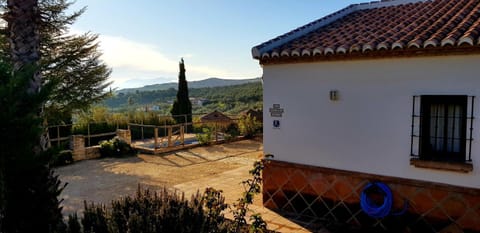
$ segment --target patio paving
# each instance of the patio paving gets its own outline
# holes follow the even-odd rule
[[[83,199],[89,202],[104,203],[108,204],[112,200],[127,195],[134,194],[139,184],[152,190],[160,190],[164,187],[185,192],[186,196],[192,195],[198,191],[202,192],[208,187],[212,187],[218,190],[222,190],[228,205],[236,202],[244,190],[241,181],[251,178],[248,172],[252,167],[253,162],[261,158],[263,153],[263,146],[261,142],[249,140],[207,147],[201,147],[158,155],[147,155],[141,154],[135,157],[116,159],[112,158],[84,161],[56,169],[62,181],[69,183],[61,196],[64,200],[63,205],[65,214],[81,211],[83,207]],[[268,229],[280,232],[312,232],[290,219],[284,217],[262,206],[261,195],[257,195],[250,209],[261,214],[268,224]],[[314,232],[328,232],[323,227],[318,227]],[[230,216],[228,210],[226,216]]]
[[[209,177],[187,182],[173,186],[177,189],[182,191],[187,195],[193,195],[199,190],[203,190],[208,187],[213,187],[218,190],[222,190],[225,197],[226,203],[232,204],[240,198],[244,190],[242,185],[240,182],[249,178],[250,178],[249,171],[252,167],[250,163],[250,165],[243,166],[233,170],[227,171],[215,177]],[[267,222],[269,230],[288,233],[296,232],[300,233],[305,232],[312,232],[291,220],[277,213],[262,206],[261,193],[254,198],[254,204],[250,206],[250,210],[256,213],[260,213],[263,219]],[[327,233],[327,229],[319,228],[317,232]],[[227,213],[226,216],[232,218],[231,214]]]

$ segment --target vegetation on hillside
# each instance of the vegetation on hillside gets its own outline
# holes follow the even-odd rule
[[[211,78],[195,81],[189,81],[188,84],[189,88],[194,88],[217,87],[221,87],[228,86],[237,85],[254,82],[261,82],[261,78],[245,79],[229,79]],[[143,92],[147,91],[166,90],[172,88],[177,88],[179,83],[173,82],[158,84],[147,85],[142,87],[134,88],[129,88],[121,89],[115,92],[121,93],[125,93],[138,92],[136,91]]]
[[[189,89],[189,96],[198,100],[203,100],[203,105],[199,105],[197,100],[192,102],[193,114],[206,113],[216,110],[231,114],[237,114],[251,108],[262,109],[263,93],[262,85],[259,81],[245,84],[219,87],[195,88]],[[154,106],[159,106],[158,114],[168,115],[172,103],[175,98],[177,91],[172,88],[167,90],[163,90],[126,93],[120,93],[108,98],[104,102],[105,106],[117,112],[122,112],[130,110],[143,109]]]

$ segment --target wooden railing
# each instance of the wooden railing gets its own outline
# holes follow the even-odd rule
[[[148,125],[128,123],[128,129],[131,130],[131,127],[141,127],[141,139],[145,141],[144,132],[144,128],[149,128],[153,129],[153,135],[154,149],[165,147],[171,147],[175,146],[177,142],[181,145],[185,145],[185,128],[193,124],[191,123],[172,125],[166,125],[162,126],[154,125]],[[164,137],[159,136],[159,130],[164,130]],[[177,130],[173,130],[177,128]]]
[[[51,144],[57,144],[57,146],[60,146],[62,142],[69,141],[72,134],[71,131],[72,124],[67,124],[65,125],[58,125],[48,126],[49,136],[50,134],[50,139]],[[92,146],[91,143],[91,139],[94,138],[102,137],[115,136],[117,132],[107,132],[101,133],[91,134],[90,125],[89,123],[87,126],[87,134],[85,135],[86,141],[87,146]],[[68,127],[69,127],[69,131],[68,135],[63,135],[62,137],[61,130],[62,126],[63,128]],[[49,132],[56,132],[56,133],[55,137],[52,137],[52,133]],[[117,130],[118,128],[118,123],[117,125]]]

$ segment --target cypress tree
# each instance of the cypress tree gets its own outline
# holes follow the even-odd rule
[[[179,77],[177,95],[176,99],[173,104],[171,111],[171,114],[175,120],[177,124],[186,123],[192,122],[192,107],[191,103],[189,99],[188,88],[188,84],[187,84],[185,72],[186,72],[183,57],[179,64]]]

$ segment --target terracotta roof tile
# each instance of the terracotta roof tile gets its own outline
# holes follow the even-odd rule
[[[227,122],[231,122],[232,120],[231,118],[220,112],[216,110],[212,112],[201,117],[200,119],[202,123],[206,123]]]
[[[335,13],[301,27],[281,36],[257,46],[252,49],[253,57],[261,60],[276,57],[294,57],[327,56],[338,55],[347,56],[351,54],[381,51],[438,48],[447,50],[455,47],[476,46],[480,45],[480,0],[392,0],[386,1],[358,4],[352,5]]]

